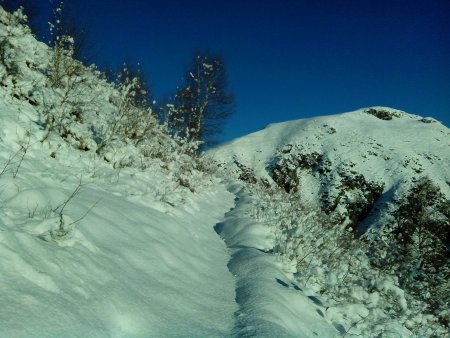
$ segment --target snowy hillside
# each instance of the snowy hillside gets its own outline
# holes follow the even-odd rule
[[[32,37],[19,11],[12,16],[0,9],[0,115],[2,126],[0,133],[0,298],[0,337],[103,337],[158,336],[225,336],[233,329],[235,304],[234,279],[227,268],[228,254],[225,245],[212,228],[233,205],[233,195],[220,185],[210,192],[213,179],[194,169],[197,161],[190,156],[156,122],[155,117],[149,114],[148,133],[154,135],[137,145],[134,139],[128,138],[124,129],[130,121],[123,117],[122,111],[138,113],[124,95],[130,92],[106,82],[94,68],[86,68],[66,54],[56,64],[54,51]],[[56,86],[52,81],[55,64],[61,66],[60,83]],[[188,180],[195,180],[196,195]],[[71,73],[72,67],[78,69],[76,74]]]
[[[417,336],[442,335],[448,328],[434,329],[433,321],[447,326],[449,319],[450,270],[448,250],[450,227],[450,130],[432,118],[424,118],[393,109],[382,107],[373,107],[353,112],[269,125],[265,129],[227,143],[209,152],[227,174],[246,183],[248,189],[256,195],[252,216],[269,227],[275,242],[264,249],[278,255],[292,279],[322,295],[322,301],[332,308],[356,312],[339,319],[352,329],[352,333],[366,336],[387,335],[389,331],[381,323],[391,322],[392,336],[409,335],[393,327],[399,323]],[[424,323],[421,313],[429,313]],[[333,315],[329,314],[328,319],[332,321]]]
[[[302,155],[304,161],[298,165],[306,169],[317,169],[317,171],[342,171],[362,173],[368,180],[383,182],[387,191],[394,187],[400,182],[406,182],[420,176],[427,175],[433,178],[447,196],[450,196],[450,172],[446,166],[450,161],[450,130],[432,118],[424,118],[393,109],[381,107],[375,107],[352,112],[334,115],[287,122],[270,125],[263,130],[232,141],[211,151],[216,160],[227,164],[241,164],[253,170],[256,176],[270,180],[274,167],[291,154]]]
[[[403,194],[422,177],[428,177],[439,188],[446,198],[450,199],[450,130],[432,118],[424,118],[389,108],[374,107],[343,114],[288,122],[270,125],[263,130],[238,139],[211,151],[209,154],[236,176],[249,180],[257,178],[276,183],[287,191],[296,191],[304,200],[319,203],[327,210],[335,210],[339,205],[347,206],[358,203],[366,203],[349,215],[355,226],[373,226],[374,223],[363,222],[367,216],[378,218],[376,224],[380,225],[379,213],[385,211],[390,201]]]
[[[10,15],[0,8],[0,290],[0,337],[275,337],[444,337],[448,329],[448,263],[446,248],[450,214],[449,130],[437,122],[386,108],[376,108],[327,117],[278,124],[209,151],[205,156],[195,154],[196,145],[171,135],[167,125],[161,124],[151,109],[136,100],[140,84],[127,76],[120,82],[110,84],[94,66],[86,67],[73,58],[73,44],[70,38],[60,40],[62,44],[51,48],[33,38],[20,11]]]
[[[288,280],[274,257],[265,254],[258,264],[250,260],[234,259],[231,272],[231,253],[216,231],[231,227],[245,205],[230,211],[236,204],[236,195],[227,191],[229,186],[212,175],[213,167],[200,157],[192,155],[191,145],[172,137],[164,125],[160,125],[151,110],[135,105],[134,92],[139,89],[133,79],[117,84],[109,84],[94,67],[85,67],[71,57],[71,39],[63,40],[65,46],[52,49],[33,38],[20,12],[9,14],[0,9],[0,114],[2,125],[0,136],[0,296],[0,337],[199,337],[238,336],[247,332],[284,336],[312,336],[333,337],[339,332],[317,312],[318,306],[302,292],[282,286],[276,280]],[[234,237],[243,243],[247,237],[243,234]],[[254,241],[266,242],[264,232],[261,240],[255,237]],[[236,278],[248,274],[246,279]],[[255,267],[260,273],[254,276]]]

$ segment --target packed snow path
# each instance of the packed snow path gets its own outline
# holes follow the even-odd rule
[[[232,336],[241,337],[320,337],[324,338],[341,336],[339,323],[329,323],[324,318],[325,308],[316,297],[311,295],[290,280],[288,276],[283,272],[281,265],[270,251],[273,246],[273,236],[264,224],[258,223],[248,216],[251,203],[252,196],[235,183],[228,188],[236,194],[235,207],[226,214],[224,221],[216,225],[216,230],[224,239],[230,249],[231,259],[228,265],[230,270],[236,278],[236,300],[239,305],[239,309],[236,313],[236,321]]]

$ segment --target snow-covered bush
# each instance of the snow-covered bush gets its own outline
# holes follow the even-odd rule
[[[426,176],[417,181],[406,195],[400,199],[398,208],[392,212],[390,224],[386,224],[377,232],[370,232],[367,236],[373,264],[388,273],[398,276],[401,287],[409,291],[414,298],[426,304],[426,311],[438,317],[443,325],[449,326],[450,313],[448,307],[450,300],[450,261],[448,255],[450,224],[450,203],[441,192],[439,188]]]
[[[18,75],[19,69],[16,62],[15,61],[15,51],[14,47],[9,40],[5,37],[0,40],[0,62],[4,67],[6,71],[6,75],[8,75],[13,76]]]
[[[29,28],[25,25],[26,21],[26,17],[23,13],[23,10],[20,8],[13,13],[8,13],[2,10],[0,14],[0,23],[4,25],[5,29],[1,31],[0,36],[0,80],[3,85],[11,85],[12,79],[19,74],[20,71],[18,63],[18,55],[21,47],[17,43],[13,37],[26,34],[29,34]]]
[[[125,70],[121,72],[121,78],[110,84],[95,66],[87,67],[74,58],[74,40],[69,36],[58,33],[58,19],[53,23],[52,32],[55,46],[51,47],[35,40],[25,23],[20,11],[12,14],[0,9],[0,30],[6,33],[0,37],[0,79],[5,91],[18,100],[29,103],[38,114],[33,117],[35,126],[39,126],[42,144],[50,150],[51,157],[57,157],[61,139],[74,148],[95,153],[115,168],[134,166],[146,171],[156,166],[171,173],[169,176],[181,189],[196,190],[209,181],[202,172],[209,167],[197,153],[199,143],[171,134],[166,123],[161,125],[149,102],[138,98],[145,96],[140,80]]]
[[[73,58],[74,50],[74,41],[72,37],[64,35],[59,37],[54,47],[51,60],[50,61],[48,69],[48,76],[51,86],[54,88],[64,87],[68,89],[72,87],[72,83],[77,75],[80,76],[83,70],[82,64]]]
[[[267,184],[258,183],[248,185],[254,196],[252,215],[257,221],[265,223],[274,234],[275,244],[273,249],[297,283],[317,294],[322,304],[327,308],[326,317],[331,321],[345,323],[345,332],[357,335],[376,337],[387,333],[385,328],[390,325],[397,328],[395,332],[407,329],[419,336],[429,337],[443,333],[447,329],[438,320],[437,316],[424,316],[424,302],[411,293],[409,287],[401,282],[401,278],[396,271],[389,271],[383,266],[374,266],[371,259],[380,253],[367,250],[366,243],[355,237],[352,220],[337,210],[326,213],[321,206],[308,201],[304,201],[298,193],[288,193],[282,188],[275,185],[269,187]],[[441,278],[439,285],[441,292],[437,290],[433,291],[436,297],[440,297],[444,303],[447,296],[442,293],[449,289]],[[345,318],[340,317],[343,312],[347,313]]]
[[[92,117],[92,113],[98,113],[101,106],[103,98],[98,96],[98,92],[94,88],[98,90],[103,86],[105,91],[107,87],[96,75],[95,66],[85,67],[81,62],[73,58],[73,38],[66,36],[61,36],[52,51],[46,74],[50,86],[40,89],[42,100],[39,109],[42,113],[42,122],[47,131],[46,138],[49,132],[56,131],[67,141],[81,150],[88,150],[95,149],[95,143],[81,125],[85,123],[88,118],[88,113]]]
[[[348,169],[349,168],[331,168],[332,162],[323,155],[317,152],[310,152],[303,146],[295,144],[288,144],[281,148],[276,155],[273,163],[269,169],[273,180],[276,184],[288,193],[303,195],[303,184],[310,185],[311,178],[317,182],[321,182],[322,188],[314,192],[321,204],[319,208],[328,214],[338,210],[342,221],[346,220],[350,221],[350,226],[356,229],[359,223],[367,217],[373,207],[384,191],[384,183],[380,182],[367,180],[364,175]]]
[[[321,159],[320,153],[315,152],[309,153],[301,152],[296,145],[287,144],[281,149],[278,155],[278,161],[273,165],[272,172],[272,177],[275,182],[287,192],[296,192],[299,190],[300,176],[304,170],[312,170],[317,166]]]

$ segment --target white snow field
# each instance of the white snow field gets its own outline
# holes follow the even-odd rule
[[[169,202],[162,202],[160,196],[169,183],[165,173],[131,168],[115,169],[97,157],[61,145],[57,158],[50,157],[46,148],[38,141],[39,131],[30,135],[29,148],[19,167],[20,153],[7,164],[18,149],[18,145],[30,126],[28,116],[33,113],[30,108],[3,96],[0,112],[3,126],[1,133],[0,154],[5,171],[0,177],[0,286],[0,336],[9,337],[212,337],[240,335],[332,337],[335,332],[319,315],[313,302],[292,287],[285,287],[276,280],[288,282],[274,257],[256,250],[265,248],[267,229],[253,226],[245,218],[245,200],[233,211],[235,195],[226,190],[226,185],[216,180],[214,185],[198,194],[168,189],[164,199],[178,201],[183,197],[183,202],[176,206]],[[68,203],[64,211],[64,224],[71,224],[72,231],[55,242],[50,237],[50,231],[58,229],[60,217],[53,209],[68,199],[81,183],[81,189]],[[217,234],[215,227],[227,238],[231,252]],[[236,286],[241,307],[236,302]]]

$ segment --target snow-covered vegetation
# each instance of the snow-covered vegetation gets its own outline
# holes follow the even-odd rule
[[[15,337],[271,336],[313,337],[441,337],[447,335],[449,322],[449,285],[448,238],[450,223],[450,131],[432,118],[423,118],[388,108],[376,107],[339,115],[281,123],[200,154],[198,140],[174,131],[170,120],[162,123],[145,99],[144,86],[126,67],[112,84],[95,66],[87,67],[74,58],[74,40],[69,36],[60,36],[52,48],[34,38],[21,11],[9,14],[0,7],[0,272],[0,336]]]

